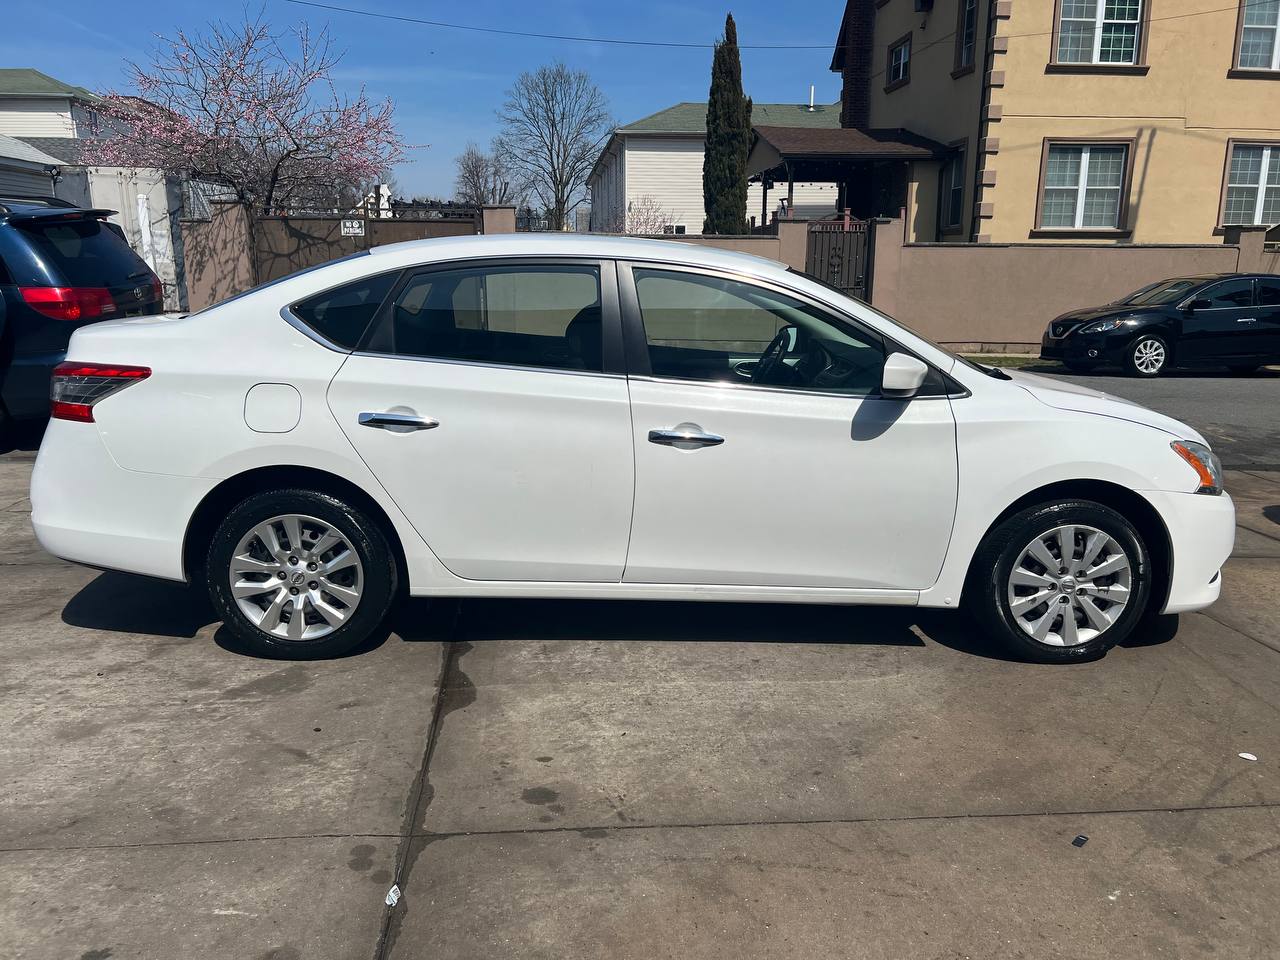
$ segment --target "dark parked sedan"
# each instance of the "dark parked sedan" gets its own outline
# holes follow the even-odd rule
[[[0,196],[0,421],[40,419],[48,415],[51,371],[64,359],[71,334],[86,323],[121,317],[162,312],[162,287],[159,278],[130,247],[119,227],[105,219],[115,211],[81,208],[54,198]]]
[[[1042,340],[1041,358],[1061,361],[1074,370],[1082,371],[1106,365],[1119,365],[1132,375],[1153,378],[1172,366],[1224,365],[1236,373],[1248,373],[1265,364],[1280,363],[1280,275],[1218,274],[1167,279],[1147,286],[1112,304],[1062,314],[1049,324]]]

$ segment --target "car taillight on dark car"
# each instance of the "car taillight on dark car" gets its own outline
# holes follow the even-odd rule
[[[118,311],[109,289],[96,287],[57,287],[29,286],[19,288],[20,294],[27,305],[38,312],[51,318],[72,321],[90,320],[110,316]]]
[[[56,419],[94,423],[93,406],[103,399],[151,375],[149,367],[109,364],[87,363],[67,361],[54,368],[51,384],[51,416]]]

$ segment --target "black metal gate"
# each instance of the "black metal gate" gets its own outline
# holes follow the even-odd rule
[[[869,292],[869,234],[867,221],[843,219],[828,221],[815,221],[810,224],[806,263],[806,273],[840,289],[851,296],[866,300]]]

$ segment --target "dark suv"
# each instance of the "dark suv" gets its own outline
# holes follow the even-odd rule
[[[1280,275],[1218,274],[1168,279],[1149,285],[1112,304],[1063,314],[1050,322],[1042,340],[1041,358],[1060,360],[1073,370],[1085,370],[1104,365],[1118,365],[1134,376],[1155,377],[1171,366],[1224,365],[1237,374],[1251,372],[1263,364],[1280,363]]]
[[[105,219],[115,211],[83,208],[52,198],[0,196],[0,422],[41,418],[48,414],[51,370],[64,359],[71,333],[85,324],[119,317],[162,312],[163,295],[160,279],[129,246],[120,228]]]

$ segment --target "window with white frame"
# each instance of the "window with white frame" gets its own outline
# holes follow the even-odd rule
[[[1048,229],[1120,229],[1121,217],[1128,146],[1124,144],[1055,144],[1050,144],[1045,162],[1041,208],[1040,227]]]
[[[1280,223],[1280,145],[1234,144],[1230,159],[1223,213],[1223,225],[1271,225]]]
[[[910,68],[911,36],[909,34],[889,48],[888,63],[886,81],[887,86],[904,83],[909,80]]]
[[[957,70],[973,66],[975,58],[977,11],[977,0],[959,0],[958,21],[956,36],[956,49],[955,66]]]
[[[965,163],[963,152],[954,155],[942,166],[940,182],[940,209],[941,227],[945,230],[952,230],[962,226],[964,189],[964,173]]]
[[[1242,16],[1238,66],[1243,69],[1280,70],[1280,0],[1242,0]]]
[[[1113,64],[1138,64],[1143,0],[1060,0],[1060,13],[1056,59],[1060,63]]]

